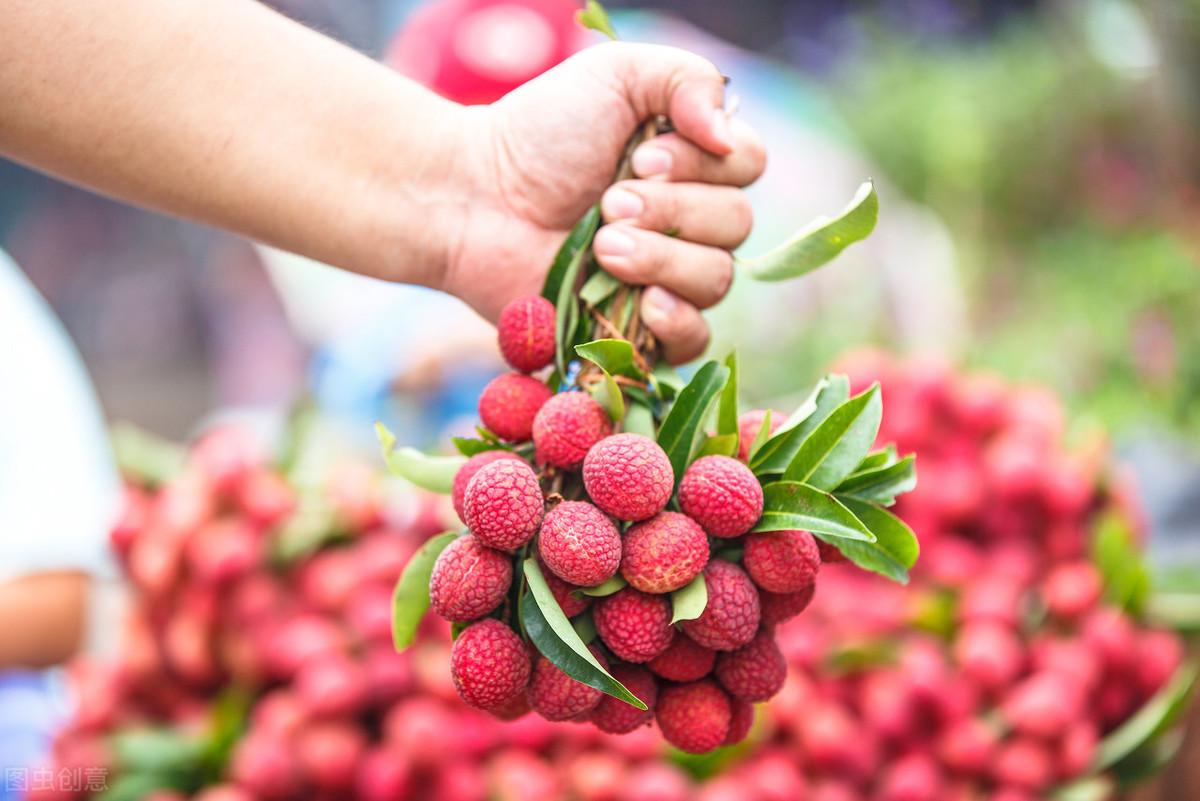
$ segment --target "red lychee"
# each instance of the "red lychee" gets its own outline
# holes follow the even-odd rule
[[[672,592],[688,584],[703,570],[709,559],[709,545],[704,530],[688,516],[675,512],[663,511],[648,520],[635,524],[625,534],[620,568],[622,576],[634,587],[644,592],[660,594]]]
[[[561,579],[576,586],[587,587],[598,585],[614,575],[621,562],[622,544],[620,532],[610,518],[590,503],[579,501],[563,501],[547,513],[541,527],[538,542],[539,555],[546,566]]]
[[[532,372],[546,366],[554,359],[556,348],[556,312],[554,306],[546,299],[536,294],[517,298],[509,302],[502,311],[497,323],[498,344],[503,357],[514,369],[527,373]]]
[[[366,754],[362,760],[356,783],[356,793],[354,797],[359,801],[403,801],[411,797],[416,790],[414,768],[405,756],[385,748],[375,748]]]
[[[531,709],[527,692],[522,691],[496,705],[488,708],[487,713],[500,720],[506,721],[514,721],[526,715]]]
[[[285,738],[271,734],[252,731],[237,744],[232,755],[229,771],[230,778],[239,786],[251,792],[264,801],[279,801],[293,797],[301,789],[294,767],[294,758]]]
[[[460,635],[451,649],[451,674],[458,693],[466,703],[477,708],[486,709],[506,701],[527,686],[531,674],[530,655],[524,643],[514,631],[499,620],[485,619],[469,625]]]
[[[455,475],[452,488],[452,502],[459,519],[465,521],[464,501],[466,489],[472,479],[481,468],[496,461],[507,459],[521,460],[513,451],[498,449],[485,451],[470,457],[458,470]]]
[[[969,623],[962,628],[954,645],[954,654],[963,672],[981,687],[990,691],[998,690],[1012,682],[1021,670],[1024,659],[1021,643],[1011,630],[1000,624],[988,622]]]
[[[949,769],[960,773],[977,774],[985,771],[993,755],[998,738],[994,729],[982,720],[975,718],[966,718],[944,729],[936,742],[935,746],[938,757]]]
[[[748,459],[750,448],[759,434],[765,421],[767,410],[758,409],[745,412],[738,417],[739,439],[739,446],[738,459],[744,462]],[[786,415],[774,409],[771,413],[770,429],[768,436],[773,435],[786,419]]]
[[[595,726],[605,732],[613,734],[624,734],[646,724],[653,718],[658,692],[657,682],[652,674],[643,667],[626,663],[619,663],[612,666],[609,671],[613,677],[623,684],[633,695],[646,704],[647,710],[642,710],[610,695],[603,695],[599,703],[591,713],[589,718]]]
[[[478,538],[468,533],[451,542],[441,553],[434,564],[430,580],[430,606],[436,614],[449,621],[468,621],[483,617],[499,605],[510,588],[512,577],[512,563],[507,555],[482,544]]]
[[[646,594],[628,586],[614,594],[597,600],[594,605],[593,616],[597,632],[604,643],[617,657],[628,662],[645,663],[665,651],[676,634],[671,625],[671,604],[665,596]]]
[[[546,384],[531,377],[515,373],[499,375],[486,386],[480,396],[478,409],[480,418],[485,427],[501,439],[512,442],[526,441],[531,437],[535,416],[554,394]]]
[[[743,565],[756,585],[765,590],[776,593],[796,593],[807,589],[813,584],[820,567],[821,561],[815,538],[809,532],[800,530],[784,530],[758,533],[748,536],[744,544]]]
[[[482,544],[503,551],[512,551],[528,542],[538,530],[543,518],[544,500],[538,480],[531,467],[522,461],[500,460],[484,466],[476,474],[468,485],[464,497],[464,511],[468,526]]]
[[[753,703],[736,698],[731,698],[731,723],[723,745],[732,745],[740,742],[746,738],[753,726],[755,717],[755,711]]]
[[[656,720],[665,739],[679,749],[689,753],[704,753],[712,750],[724,743],[728,735],[732,718],[732,705],[730,697],[712,680],[704,680],[665,687],[661,690],[656,708]]]
[[[759,626],[761,613],[758,593],[750,579],[743,570],[733,563],[719,559],[711,562],[704,572],[707,587],[708,601],[704,611],[698,618],[683,622],[683,630],[698,643],[715,650],[730,651],[747,644],[754,636]]]
[[[527,693],[530,706],[545,719],[553,721],[568,720],[588,713],[598,705],[603,694],[598,690],[571,677],[543,656],[539,655],[534,666]],[[604,666],[606,661],[593,645],[590,650]]]
[[[1098,571],[1091,563],[1081,561],[1063,564],[1056,567],[1048,574],[1042,585],[1042,594],[1048,610],[1051,614],[1061,619],[1072,620],[1080,618],[1089,611],[1099,602],[1103,589],[1103,583]]]
[[[751,702],[759,702],[769,700],[782,688],[787,676],[787,664],[772,634],[764,630],[758,633],[748,644],[736,650],[718,654],[714,672],[721,685],[734,697]]]
[[[938,801],[943,798],[942,789],[943,780],[937,764],[928,754],[917,751],[904,755],[889,765],[882,778],[879,797],[880,801]]]
[[[330,721],[326,722],[315,722],[298,730],[295,742],[295,759],[303,776],[315,787],[335,795],[347,793],[353,788],[359,764],[367,746],[365,735],[356,725],[346,721]]]
[[[565,469],[575,469],[580,465],[591,447],[611,433],[612,421],[607,411],[588,394],[581,392],[565,392],[556,395],[543,406],[533,421],[532,432],[537,462]]]
[[[1001,747],[992,764],[992,777],[997,783],[1014,787],[1037,793],[1043,790],[1053,781],[1054,775],[1053,764],[1045,748],[1035,740],[1024,738],[1015,738]]]
[[[655,674],[671,681],[682,682],[694,681],[704,677],[712,671],[716,658],[716,652],[699,644],[683,633],[677,633],[667,649],[649,662],[648,666]]]
[[[1061,733],[1071,721],[1081,717],[1085,707],[1086,699],[1077,682],[1067,675],[1045,670],[1025,678],[1010,691],[1003,700],[1002,710],[1004,717],[1018,733],[1040,738],[1051,738]]]
[[[696,460],[686,471],[679,484],[679,501],[682,511],[693,519],[711,536],[726,538],[738,537],[750,530],[759,521],[763,508],[763,491],[756,477],[744,463],[727,456],[711,455]]]
[[[820,559],[823,564],[830,564],[843,563],[849,560],[836,546],[821,540],[817,540],[818,551],[820,555]]]
[[[542,561],[541,565],[543,576],[556,601],[566,617],[571,618],[581,613],[590,607],[592,603],[592,598],[586,595],[574,593],[577,587],[557,577]]]
[[[762,621],[763,625],[774,626],[797,616],[806,609],[814,597],[816,586],[815,582],[805,590],[793,593],[778,594],[763,590],[759,591]]]
[[[591,448],[583,462],[583,478],[586,490],[595,504],[619,520],[638,521],[652,517],[664,508],[674,489],[674,472],[667,454],[656,442],[640,434],[623,433],[607,437]]]
[[[306,662],[296,674],[295,687],[297,694],[309,712],[317,716],[335,717],[355,715],[366,704],[367,698],[366,676],[361,665],[341,654],[327,656]]]

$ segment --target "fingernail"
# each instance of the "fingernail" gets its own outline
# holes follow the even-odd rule
[[[730,119],[728,113],[722,108],[717,108],[714,112],[712,131],[714,138],[730,150],[732,150],[734,146],[730,125]]]
[[[651,287],[646,290],[644,297],[645,305],[643,309],[643,317],[651,324],[665,320],[675,311],[678,302],[675,296],[669,292],[659,287]]]
[[[601,256],[622,257],[631,255],[635,249],[635,242],[632,236],[619,228],[619,226],[603,226],[596,235],[593,244],[593,249],[596,254]]]
[[[634,219],[640,216],[644,208],[644,201],[638,194],[618,187],[614,187],[606,192],[602,201],[602,209],[606,218],[610,220],[621,219]]]
[[[646,178],[669,173],[673,162],[672,154],[667,150],[651,145],[642,145],[635,149],[631,161],[634,173],[640,177]]]

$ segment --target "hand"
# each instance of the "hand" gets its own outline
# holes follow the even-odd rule
[[[464,110],[464,133],[457,150],[463,164],[455,171],[469,191],[455,243],[447,255],[442,289],[458,295],[491,320],[514,296],[538,292],[546,271],[571,226],[599,199],[605,224],[595,236],[594,251],[601,266],[626,283],[651,286],[643,295],[642,317],[661,343],[665,358],[676,363],[696,358],[707,347],[708,328],[699,310],[715,305],[727,292],[732,280],[732,250],[743,241],[751,229],[752,211],[741,189],[759,177],[766,161],[762,145],[749,126],[729,118],[723,110],[723,78],[714,66],[698,56],[670,47],[612,43],[587,49],[492,105]],[[631,161],[637,178],[609,186],[624,148],[641,123],[660,113],[668,116],[677,130],[640,145]]]

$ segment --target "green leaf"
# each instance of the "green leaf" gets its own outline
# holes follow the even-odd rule
[[[728,377],[728,368],[714,361],[709,361],[699,369],[688,385],[681,390],[659,431],[658,442],[666,452],[671,462],[677,484],[688,464],[700,430],[714,400],[723,387]]]
[[[592,587],[581,587],[577,591],[584,595],[592,597],[604,597],[615,593],[624,588],[627,584],[626,580],[618,573],[600,584]]]
[[[660,362],[652,368],[652,378],[654,382],[656,392],[663,400],[669,400],[675,397],[684,387],[684,383],[675,367],[665,362]]]
[[[521,605],[521,614],[525,629],[532,642],[547,659],[570,677],[643,710],[648,707],[606,671],[584,643],[557,603],[543,576],[536,558],[531,557],[524,561],[524,573],[533,603],[526,602]]]
[[[455,532],[445,532],[426,541],[410,558],[394,588],[392,602],[392,623],[393,643],[396,651],[402,651],[412,644],[421,620],[429,606],[429,582],[434,564],[441,553],[459,535]]]
[[[853,473],[840,483],[833,493],[840,497],[852,497],[860,500],[889,506],[894,503],[896,496],[910,491],[915,488],[917,481],[914,457],[910,455],[895,463],[881,467],[876,467]]]
[[[875,537],[858,518],[832,495],[815,488],[795,482],[778,481],[764,486],[764,513],[753,531],[798,530],[807,530],[816,535],[826,535],[830,538],[874,542]]]
[[[624,432],[641,434],[655,440],[656,434],[653,413],[650,408],[641,403],[632,402],[627,407],[622,426]]]
[[[587,0],[585,8],[576,12],[576,21],[583,27],[600,32],[615,41],[618,37],[603,6],[596,0]]]
[[[186,448],[128,422],[117,422],[109,431],[112,449],[121,475],[155,487],[166,482],[181,471],[187,459]]]
[[[743,262],[754,279],[761,281],[778,281],[799,277],[816,269],[832,260],[848,246],[869,236],[875,228],[878,216],[878,199],[872,180],[861,185],[850,203],[836,218],[820,217],[799,231],[793,238],[760,257]]]
[[[621,282],[601,267],[587,279],[579,293],[580,299],[590,307],[597,307],[615,293],[622,286]]]
[[[558,251],[546,276],[541,294],[552,303],[557,304],[562,286],[566,283],[573,287],[573,282],[565,281],[572,264],[580,254],[585,252],[599,225],[600,215],[599,206],[593,206],[583,216],[572,229]]]
[[[604,369],[600,368],[604,379],[589,389],[591,395],[608,413],[611,419],[615,422],[621,421],[625,414],[625,404],[623,395],[619,386],[611,375]]]
[[[671,593],[672,606],[673,610],[671,625],[686,620],[694,620],[702,614],[707,604],[708,598],[706,581],[702,572],[684,587]]]
[[[462,456],[431,457],[415,449],[407,447],[397,450],[393,450],[396,440],[394,435],[382,422],[377,422],[375,428],[387,466],[392,473],[406,479],[418,487],[442,494],[449,494],[452,489],[454,477],[466,460]]]
[[[1051,797],[1052,801],[1108,801],[1113,798],[1115,789],[1113,781],[1107,777],[1088,777],[1077,780],[1056,790]]]
[[[174,782],[169,777],[152,773],[131,773],[116,777],[102,792],[95,796],[96,801],[141,801],[157,791],[162,790],[177,790],[184,789],[178,781]]]
[[[919,542],[910,528],[900,519],[885,509],[851,498],[840,498],[845,507],[849,509],[875,537],[875,543],[861,543],[842,539],[831,543],[859,567],[874,572],[901,583],[908,583],[908,571],[916,562],[919,555]]]
[[[765,413],[761,425],[752,442],[747,452],[747,462],[753,462],[756,456],[771,436],[772,410],[768,409]]]
[[[207,744],[203,739],[176,729],[151,727],[120,731],[111,738],[114,755],[122,770],[130,772],[165,774],[176,774],[198,765],[206,751]]]
[[[600,339],[575,346],[575,352],[581,357],[592,362],[611,374],[625,376],[639,380],[644,379],[644,374],[636,367],[633,346],[629,341],[620,339]]]
[[[717,455],[722,455],[731,457],[736,456],[738,449],[738,434],[725,434],[727,435],[710,436],[705,438],[704,442],[699,451],[698,456]]]
[[[1158,738],[1171,727],[1185,709],[1194,687],[1197,675],[1195,665],[1185,663],[1176,672],[1172,679],[1136,713],[1104,738],[1098,745],[1092,766],[1093,770],[1097,772],[1108,770],[1139,749]]]
[[[598,226],[599,218],[598,205],[588,211],[571,232],[556,256],[543,288],[543,295],[556,305],[556,366],[560,374],[567,374],[567,354],[575,338],[579,320],[579,304],[575,291],[591,240]]]
[[[507,446],[498,442],[489,440],[463,437],[452,437],[452,443],[458,452],[464,456],[469,458],[480,453],[492,450],[512,450]]]
[[[1115,514],[1109,514],[1100,519],[1095,525],[1092,543],[1092,558],[1103,580],[1106,596],[1110,603],[1139,615],[1145,607],[1150,590],[1150,574],[1133,534],[1123,519]]]
[[[734,454],[737,449],[737,438],[739,433],[738,414],[738,376],[736,352],[731,352],[727,358],[725,363],[729,371],[729,377],[720,396],[717,419],[717,435],[734,435]]]
[[[759,450],[750,465],[757,476],[783,473],[788,467],[805,440],[831,413],[849,398],[849,381],[845,376],[830,375],[820,381],[809,396]]]
[[[898,461],[898,455],[894,444],[889,444],[883,448],[868,454],[859,464],[855,469],[853,475],[886,467],[891,465]]]
[[[829,415],[803,442],[783,475],[784,480],[807,483],[820,489],[831,490],[850,474],[869,451],[877,436],[882,414],[882,402],[878,382],[867,390],[842,404]]]

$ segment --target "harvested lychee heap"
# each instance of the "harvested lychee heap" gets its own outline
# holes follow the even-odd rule
[[[762,515],[764,499],[762,488],[757,478],[745,464],[728,456],[712,455],[697,459],[685,472],[679,484],[679,501],[681,510],[694,520],[709,534],[716,537],[729,538],[741,536],[752,529]]]
[[[680,750],[690,753],[704,753],[724,744],[729,734],[733,711],[730,697],[711,678],[693,682],[664,687],[659,694],[655,714],[658,725],[665,739]]]
[[[456,472],[452,487],[452,504],[460,520],[465,521],[464,501],[466,489],[471,480],[480,469],[490,463],[504,459],[520,460],[519,456],[511,451],[498,449],[485,451],[474,455],[467,460]]]
[[[675,634],[671,624],[671,604],[667,597],[643,593],[629,586],[614,594],[597,600],[593,609],[593,617],[598,635],[611,652],[622,660],[635,663],[645,663],[662,653],[668,648]]]
[[[686,586],[702,571],[709,559],[709,547],[707,537],[699,525],[686,515],[674,512],[664,511],[645,521],[633,525],[625,535],[620,568],[622,576],[636,589],[649,593],[668,593]]]
[[[500,460],[487,465],[480,469],[468,484],[464,498],[464,511],[468,527],[483,544],[504,551],[512,551],[528,542],[536,533],[543,519],[544,501],[538,479],[530,466],[522,461]]]
[[[565,392],[554,396],[538,411],[532,422],[532,436],[535,448],[535,456],[538,463],[569,470],[577,468],[592,447],[612,432],[612,421],[607,411],[589,395],[581,392]]]
[[[517,633],[500,621],[493,619],[485,619],[469,625],[460,635],[451,649],[451,672],[455,687],[466,704],[485,710],[510,700],[516,693],[524,691],[529,682],[531,669],[529,652]]]
[[[683,630],[699,644],[718,651],[732,651],[748,643],[754,636],[760,623],[761,613],[758,593],[750,579],[741,568],[730,562],[718,559],[711,562],[704,572],[707,587],[708,601],[703,613],[697,618],[683,622]]]
[[[525,373],[533,372],[549,365],[555,356],[555,338],[556,316],[554,306],[540,295],[531,295],[514,299],[503,309],[497,323],[498,344],[505,361],[515,369]]]
[[[590,713],[589,720],[601,730],[613,734],[625,734],[649,723],[653,719],[658,693],[658,686],[653,674],[641,666],[624,663],[618,663],[611,666],[610,674],[648,707],[645,711],[609,695],[603,695],[598,705]]]
[[[794,593],[804,591],[814,583],[821,564],[820,553],[815,539],[809,532],[800,530],[783,530],[753,534],[746,538],[744,546],[743,564],[755,584],[762,589],[776,593]]]
[[[718,655],[714,672],[721,685],[733,696],[747,702],[759,702],[768,700],[782,689],[787,673],[786,661],[772,634],[766,630],[760,630],[748,644],[734,651],[724,652]]]
[[[510,588],[512,576],[512,563],[507,555],[484,545],[473,535],[465,534],[446,547],[435,562],[430,579],[430,604],[435,613],[449,621],[467,621],[483,617],[498,606]]]
[[[483,425],[501,439],[512,442],[521,442],[531,439],[535,417],[540,409],[552,398],[553,392],[545,383],[529,376],[513,373],[499,375],[485,387],[480,397],[478,411]]]
[[[600,691],[570,677],[546,658],[539,655],[534,667],[528,691],[530,706],[545,719],[553,721],[569,720],[584,715],[594,709],[600,702],[602,695]],[[593,646],[590,650],[601,664],[605,665],[606,661],[598,649]]]
[[[662,447],[646,436],[632,433],[623,433],[607,437],[591,448],[583,462],[583,481],[588,494],[596,505],[621,521],[640,521],[652,517],[665,507],[674,489],[674,473],[669,459]]]
[[[564,501],[556,506],[545,516],[538,539],[539,555],[548,568],[561,579],[576,586],[587,587],[600,584],[615,574],[622,559],[622,542],[620,534],[612,520],[590,503],[579,501]]]

